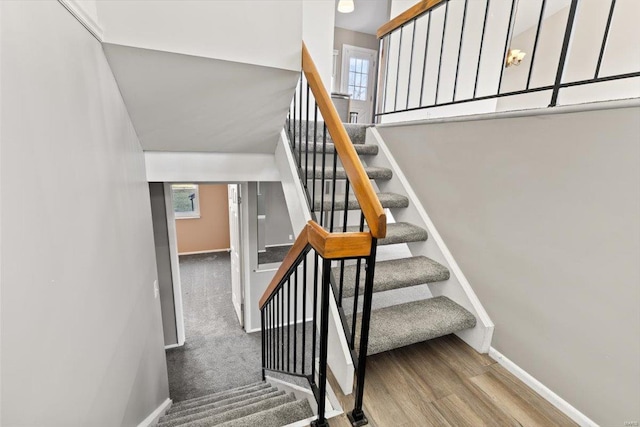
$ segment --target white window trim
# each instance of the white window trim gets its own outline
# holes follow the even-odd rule
[[[187,185],[194,186],[195,193],[194,204],[194,212],[174,212],[174,216],[176,220],[187,219],[198,219],[202,216],[200,214],[199,191],[199,184],[176,183],[171,185],[172,197],[173,195],[173,189],[174,185],[177,186],[181,185],[185,186]]]

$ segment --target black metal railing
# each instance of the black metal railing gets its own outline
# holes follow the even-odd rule
[[[265,369],[302,376],[309,380],[318,401],[318,425],[323,425],[327,350],[326,346],[329,309],[328,297],[331,292],[334,296],[356,373],[354,408],[348,415],[354,425],[363,425],[368,422],[362,410],[366,369],[366,360],[372,300],[377,239],[369,229],[370,225],[354,191],[349,175],[340,158],[338,145],[334,143],[336,138],[345,139],[346,131],[340,122],[335,129],[337,113],[330,102],[320,103],[315,98],[329,99],[325,89],[311,89],[306,73],[314,75],[315,66],[306,67],[303,59],[303,70],[285,125],[290,142],[290,146],[312,218],[326,232],[336,234],[354,232],[369,233],[371,243],[367,250],[367,256],[356,256],[325,259],[315,252],[309,274],[307,274],[307,255],[309,248],[297,260],[297,265],[284,277],[266,306],[263,322],[266,326]],[[301,290],[312,284],[313,293],[312,346],[311,355],[312,361],[302,366],[296,363],[297,357],[293,356],[293,365],[289,365],[291,351],[287,340],[286,351],[282,346],[285,341],[283,337],[278,338],[278,330],[289,324],[288,318],[283,322],[284,313],[278,314],[278,308],[282,311],[282,301],[289,301],[287,297],[277,296],[289,291],[291,276],[294,282],[294,299],[297,298],[296,288],[300,275],[297,271],[303,269]],[[359,189],[364,192],[369,191],[375,199],[377,218],[386,225],[386,219],[379,201],[371,188],[365,190]],[[318,378],[315,378],[312,364],[315,359],[315,341],[319,342]],[[346,268],[356,269],[350,284],[345,273]],[[366,176],[359,160],[355,155],[359,176]],[[333,116],[332,124],[328,126],[322,114]],[[319,326],[315,320],[319,309],[321,320]],[[318,302],[318,281],[321,286],[321,296]],[[366,185],[371,186],[369,180],[365,177]],[[294,352],[299,350],[294,343]],[[282,354],[286,354],[286,360],[282,359]]]
[[[378,93],[379,101],[375,107],[375,117],[399,113],[528,94],[539,93],[525,107],[556,106],[561,90],[580,86],[640,77],[640,69],[603,73],[602,66],[611,32],[612,22],[616,12],[616,0],[608,0],[608,14],[602,16],[602,39],[597,45],[598,54],[592,63],[580,67],[580,72],[566,73],[568,63],[571,59],[570,46],[578,25],[585,26],[594,25],[578,13],[582,0],[567,0],[565,9],[557,9],[555,2],[544,0],[511,0],[507,3],[488,0],[471,0],[457,1],[443,0],[384,34],[380,34],[380,51]],[[515,25],[530,21],[518,15],[518,4],[531,3],[528,9],[540,14],[529,20],[535,25],[527,29],[531,36],[531,49],[523,63],[527,72],[519,73],[515,79],[513,72],[505,71],[510,49],[520,47],[513,45]],[[545,22],[553,14],[566,13],[563,36],[549,44],[550,31],[546,33]],[[588,68],[593,72],[587,76],[584,71]],[[547,37],[543,47],[543,36]],[[505,85],[506,76],[509,84]]]
[[[297,257],[261,308],[262,336],[262,371],[264,380],[267,372],[272,372],[304,378],[308,381],[317,403],[317,419],[311,424],[315,426],[327,426],[326,415],[326,395],[328,344],[328,334],[330,311],[331,268],[332,260],[324,258],[308,243]],[[363,376],[361,385],[365,384]]]

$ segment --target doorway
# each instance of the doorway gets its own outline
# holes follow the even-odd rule
[[[375,50],[368,49],[345,44],[342,49],[341,88],[341,92],[351,95],[350,110],[351,113],[357,113],[357,123],[372,123],[374,84],[377,55]]]

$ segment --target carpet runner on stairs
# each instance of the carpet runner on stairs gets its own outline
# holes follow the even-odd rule
[[[368,354],[375,354],[471,328],[477,323],[474,315],[444,295],[390,306],[372,311]],[[376,262],[374,278],[374,301],[378,292],[397,291],[405,288],[449,280],[449,270],[437,262],[419,254],[413,254],[418,256]],[[378,240],[378,245],[394,245],[426,241],[429,235],[423,227],[406,222],[388,223],[386,237]],[[378,155],[378,146],[366,143],[366,130],[371,124],[344,124],[358,155],[371,157]],[[378,196],[383,208],[388,208],[392,212],[409,207],[409,200],[405,195],[380,191]],[[351,298],[355,295],[356,265],[345,265],[342,298]],[[388,168],[364,166],[369,179],[386,182],[393,179],[393,172]],[[314,143],[313,125],[311,124],[306,145],[310,152],[323,153],[322,128],[318,128]],[[322,177],[322,170],[318,165],[320,158],[316,156],[316,167],[313,171],[313,160],[303,157],[303,168],[307,168],[306,174],[309,179]],[[331,195],[325,195],[323,201],[321,195],[315,195],[314,211],[331,211]],[[345,194],[336,194],[333,208],[339,212],[345,208]],[[359,209],[359,203],[351,193],[346,207],[350,210]],[[335,266],[332,270],[333,284],[337,284],[341,269]],[[364,292],[364,263],[360,275],[359,296]],[[343,168],[336,168],[336,178],[342,180],[347,179]],[[335,153],[335,146],[327,138],[326,153]],[[325,167],[325,179],[332,179],[332,168]],[[348,226],[347,232],[359,231],[359,226]],[[306,123],[302,121],[302,135],[306,135]],[[347,316],[348,322],[352,321],[351,316]],[[334,232],[343,230],[339,226]],[[355,341],[360,342],[358,334]],[[300,133],[297,127],[296,136]],[[356,321],[360,322],[358,314]]]
[[[297,400],[293,393],[287,393],[279,390],[268,383],[261,382],[221,392],[180,402],[173,405],[159,421],[158,427],[197,427],[220,426],[230,427],[250,426],[279,427],[314,416],[308,400]]]

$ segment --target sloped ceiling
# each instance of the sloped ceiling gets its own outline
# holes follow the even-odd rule
[[[294,71],[255,65],[104,43],[104,51],[114,74],[142,146],[147,151],[235,152],[240,153],[273,153],[291,101],[299,75]]]

